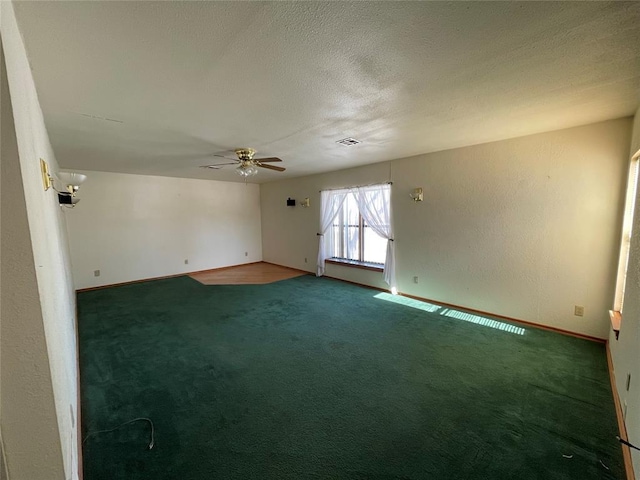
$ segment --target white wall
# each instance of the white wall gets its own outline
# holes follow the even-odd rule
[[[0,423],[10,456],[11,478],[45,479],[50,471],[54,478],[63,478],[62,451],[56,417],[55,403],[41,306],[38,289],[35,263],[32,248],[12,110],[4,68],[2,74],[2,139],[1,154],[2,188],[1,197],[2,225],[0,251],[3,257],[0,272],[0,279],[2,283],[0,313],[2,317],[0,348],[2,387],[0,394]],[[36,454],[39,460],[33,462],[31,457]]]
[[[627,404],[626,424],[630,442],[640,446],[640,191],[639,189],[635,207],[629,263],[623,308],[623,318],[618,341],[612,330],[609,336],[609,346],[611,351],[616,379],[617,388],[622,405]],[[640,148],[640,107],[635,116],[630,152],[627,157],[627,162]],[[640,452],[632,450],[635,474],[640,474]],[[627,374],[631,374],[630,390],[626,391],[626,382]]]
[[[262,260],[259,185],[227,182],[96,172],[85,172],[88,178],[77,195],[81,200],[74,209],[67,209],[67,221],[70,243],[73,275],[77,289],[234,265]],[[100,270],[100,277],[94,277],[94,270]]]
[[[263,230],[263,253],[265,261],[313,271],[317,252],[317,229],[319,214],[319,190],[393,180],[392,205],[394,218],[399,291],[439,301],[603,338],[608,337],[609,323],[607,312],[613,297],[631,126],[631,119],[627,118],[574,128],[424,155],[353,169],[263,184],[261,194]],[[329,264],[326,275],[384,288],[382,274]],[[289,196],[298,200],[310,196],[312,208],[286,207],[285,200]],[[414,203],[408,195],[416,187],[424,187],[424,203]],[[584,317],[573,316],[574,304],[586,307]],[[419,284],[413,283],[413,276],[419,276]]]
[[[44,158],[55,173],[57,165],[48,137],[23,42],[17,26],[11,2],[0,2],[1,17],[0,30],[3,45],[19,158],[13,157],[17,164],[10,178],[5,178],[4,157],[2,178],[3,248],[6,233],[20,257],[9,263],[3,256],[2,269],[11,268],[15,308],[7,309],[3,300],[2,331],[2,395],[3,427],[2,432],[10,478],[34,480],[77,479],[77,431],[78,403],[75,328],[75,297],[72,283],[64,217],[56,201],[56,194],[51,190],[44,192],[38,159]],[[5,229],[8,215],[16,229]],[[14,194],[7,198],[4,192],[9,184]],[[3,114],[8,102],[3,101]],[[3,298],[7,286],[3,283]],[[22,243],[24,248],[16,248]]]

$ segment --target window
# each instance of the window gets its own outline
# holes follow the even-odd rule
[[[328,190],[321,191],[320,213],[318,257],[315,275],[322,276],[325,272],[325,263],[329,258],[335,262],[343,262],[367,269],[381,270],[385,281],[393,294],[397,294],[395,263],[395,252],[391,218],[391,183],[363,186],[356,186],[344,189]]]
[[[349,194],[333,222],[330,229],[330,258],[344,261],[376,266],[384,266],[387,250],[387,239],[380,236],[367,224],[359,211],[355,196]]]
[[[619,258],[617,277],[613,310],[610,313],[613,327],[617,334],[620,328],[626,282],[631,239],[639,169],[639,165],[640,151],[631,160],[628,177],[622,235]]]

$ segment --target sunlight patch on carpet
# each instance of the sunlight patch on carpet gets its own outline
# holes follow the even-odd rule
[[[445,309],[439,313],[441,315],[488,327],[507,332],[523,336],[526,330],[524,328],[515,326],[507,323],[471,314],[450,309]]]
[[[383,293],[376,294],[374,298],[380,299],[402,305],[432,313],[435,312],[441,308],[440,306],[402,296],[389,294],[391,293],[381,292]]]
[[[441,307],[441,306],[399,295],[394,295],[384,292],[374,295],[374,298],[417,309],[431,313],[437,312],[441,315],[479,325],[519,335],[524,335],[525,329],[508,323],[448,308]]]

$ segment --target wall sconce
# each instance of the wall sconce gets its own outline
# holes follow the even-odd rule
[[[410,197],[415,201],[413,202],[422,202],[423,200],[423,189],[421,188],[415,188],[411,194],[410,193]]]
[[[308,197],[302,201],[301,200],[300,205],[305,208],[308,208],[310,205],[310,199]]]
[[[60,204],[65,206],[70,205],[73,207],[81,200],[75,196],[80,186],[86,179],[86,175],[72,172],[59,172],[57,175],[58,180],[63,184],[66,191],[58,191],[58,195]]]
[[[72,172],[58,172],[54,177],[49,172],[47,162],[40,158],[41,172],[45,191],[52,187],[57,192],[60,205],[73,207],[81,200],[75,197],[79,187],[86,179],[86,175]],[[60,185],[56,189],[56,184]],[[60,191],[58,188],[62,188]]]

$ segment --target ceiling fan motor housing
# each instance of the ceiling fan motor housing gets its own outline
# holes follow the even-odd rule
[[[253,157],[254,156],[256,152],[254,149],[250,148],[240,148],[235,150],[235,152],[241,162],[248,162],[252,161]]]

